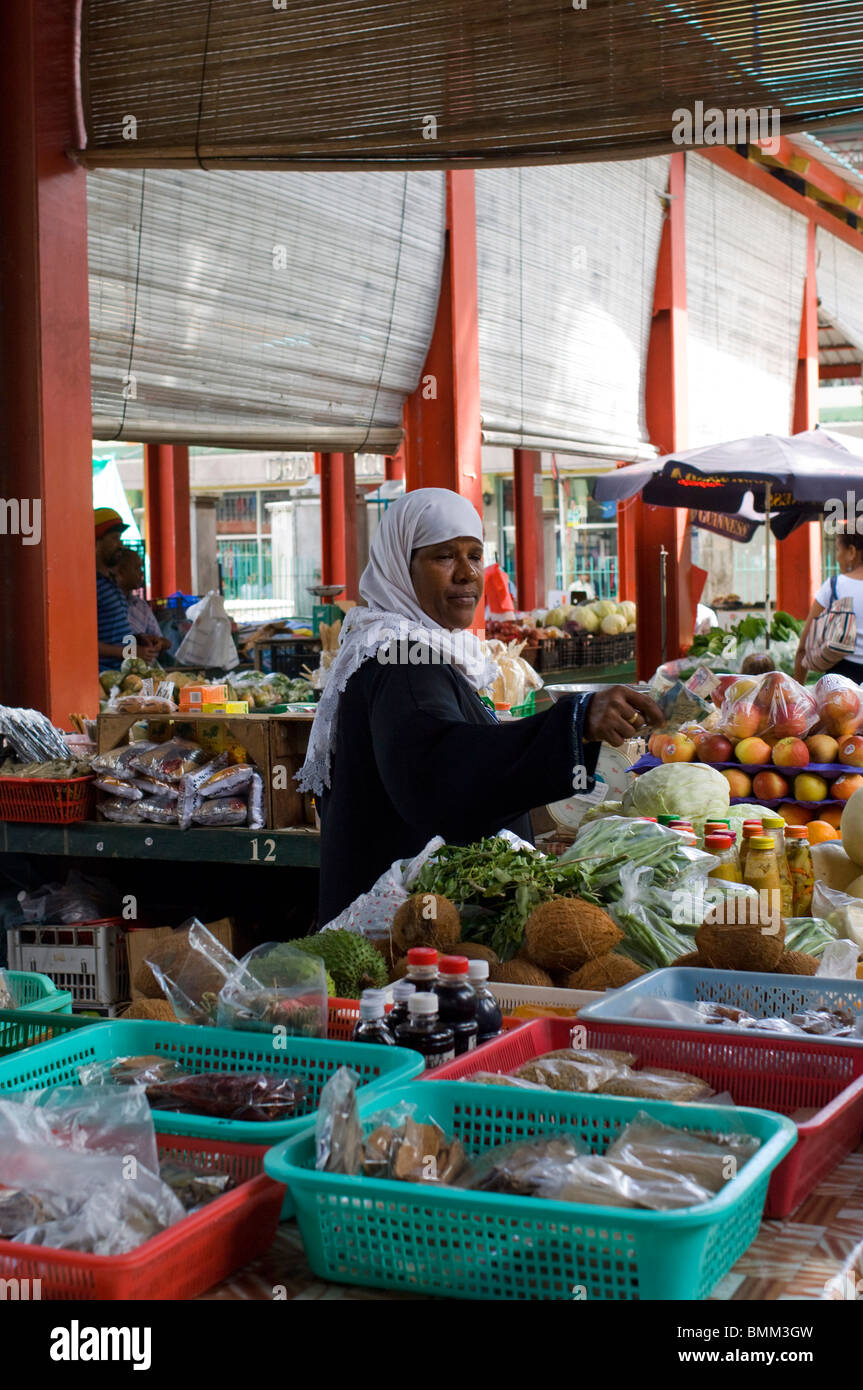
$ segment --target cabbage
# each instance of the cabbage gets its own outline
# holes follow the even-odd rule
[[[543,625],[546,627],[563,627],[567,617],[567,611],[562,607],[549,611],[545,616]]]
[[[617,602],[607,599],[594,602],[591,606],[594,612],[600,620],[607,616],[616,614],[617,610]]]
[[[624,631],[626,626],[626,621],[624,617],[616,612],[603,617],[600,625],[602,633],[613,635],[617,635]]]
[[[618,603],[618,611],[622,613],[628,624],[634,624],[636,620],[636,604],[632,601],[626,600]]]
[[[722,817],[724,819],[731,819],[738,847],[742,839],[742,828],[744,820],[748,818],[760,818],[766,816],[780,815],[778,811],[770,810],[753,803],[743,802],[733,806],[729,805]]]
[[[597,631],[600,624],[597,615],[586,605],[580,605],[573,609],[571,616],[571,620],[575,622],[580,628],[592,633]]]
[[[625,790],[622,801],[624,816],[645,816],[674,815],[690,820],[696,830],[703,829],[704,820],[712,816],[725,817],[729,814],[730,792],[729,783],[718,770],[707,765],[694,763],[668,763],[654,768],[642,774]]]

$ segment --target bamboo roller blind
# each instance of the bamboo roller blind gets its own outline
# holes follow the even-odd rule
[[[230,446],[391,452],[400,442],[402,403],[418,382],[435,320],[444,247],[445,179],[437,172],[272,173],[148,170],[92,172],[87,179],[93,415],[95,438],[185,442]]]
[[[863,351],[863,254],[824,228],[816,227],[817,268],[816,279],[819,304],[837,330],[843,334],[846,343]]]
[[[444,165],[628,158],[672,149],[673,111],[700,101],[718,108],[780,107],[786,134],[863,112],[863,0],[679,0],[582,0],[501,0],[126,0],[83,0],[81,85],[87,149],[82,158],[90,167],[231,166],[344,168],[359,165]]]

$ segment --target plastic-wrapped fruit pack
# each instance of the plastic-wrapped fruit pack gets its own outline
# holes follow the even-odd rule
[[[781,672],[770,672],[760,676],[741,676],[726,688],[720,713],[720,731],[734,744],[755,736],[775,740],[790,737],[804,738],[818,724],[819,714],[815,699],[797,681]]]
[[[863,690],[849,679],[838,674],[828,673],[820,678],[814,688],[814,698],[819,719],[826,732],[837,739],[854,734],[863,727]]]

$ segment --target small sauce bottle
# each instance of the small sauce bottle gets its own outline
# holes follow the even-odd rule
[[[784,819],[777,815],[768,815],[763,820],[764,832],[773,836],[778,867],[780,875],[781,905],[781,913],[783,917],[790,917],[793,913],[793,884],[785,850],[785,841],[784,836],[785,826]]]
[[[438,1017],[438,1001],[436,993],[416,992],[408,1000],[409,1020],[397,1027],[395,1040],[398,1045],[415,1050],[424,1056],[427,1070],[434,1069],[454,1060],[456,1056],[453,1029],[441,1023]]]
[[[743,877],[744,883],[756,890],[759,894],[758,923],[764,926],[766,906],[772,914],[778,901],[781,904],[781,879],[772,835],[755,835],[750,837]],[[769,895],[765,903],[764,893]]]
[[[704,847],[707,852],[718,858],[719,862],[716,866],[708,871],[708,878],[721,879],[736,883],[742,883],[742,876],[737,852],[734,841],[734,837],[730,834],[713,833],[705,836]]]
[[[808,840],[808,833],[805,826],[787,826],[784,832],[786,843],[786,855],[793,886],[793,916],[809,916],[811,909],[815,878],[812,858]]]
[[[360,1017],[352,1035],[352,1041],[365,1043],[395,1045],[395,1040],[385,1023],[385,992],[381,990],[368,989],[363,991],[360,1000]]]
[[[453,1028],[456,1056],[461,1055],[476,1048],[479,1030],[477,1022],[478,998],[469,981],[469,960],[465,957],[453,955],[441,957],[438,964],[439,974],[435,987],[441,1022]]]
[[[385,1019],[386,1025],[393,1036],[397,1027],[408,1019],[408,1001],[416,990],[415,984],[406,978],[395,981],[392,987],[393,1007]]]
[[[428,992],[433,990],[438,976],[438,953],[436,949],[431,947],[414,947],[407,952],[407,974],[405,978],[413,983],[417,992]]]
[[[745,865],[748,854],[750,841],[753,836],[761,836],[764,832],[762,820],[751,819],[743,822],[741,834],[740,853],[741,870],[745,872]]]
[[[477,1045],[481,1045],[499,1035],[502,1030],[502,1011],[495,997],[486,984],[489,974],[489,963],[483,959],[469,960],[468,977],[477,997],[477,1020],[478,1030]]]

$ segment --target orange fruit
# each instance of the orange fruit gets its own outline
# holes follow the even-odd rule
[[[841,807],[830,807],[823,809],[818,818],[839,829],[843,808]]]
[[[792,803],[782,803],[778,809],[778,813],[782,816],[788,825],[807,825],[813,818],[813,814],[810,810]],[[826,819],[828,814],[825,812],[821,818]]]
[[[809,844],[818,844],[828,840],[840,839],[839,832],[836,827],[823,820],[811,820],[807,826]]]

